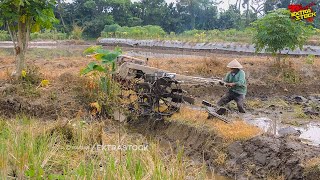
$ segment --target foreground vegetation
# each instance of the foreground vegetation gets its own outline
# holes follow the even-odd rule
[[[80,120],[58,121],[44,121],[25,118],[18,118],[9,120],[0,119],[0,171],[1,179],[11,178],[26,179],[24,178],[47,179],[90,179],[94,178],[103,179],[184,179],[188,176],[198,179],[205,179],[205,167],[201,165],[197,166],[188,167],[190,162],[183,155],[183,149],[179,150],[177,156],[168,154],[164,157],[164,152],[160,149],[158,144],[154,142],[148,143],[143,137],[137,136],[133,137],[121,131],[121,136],[117,133],[107,133],[104,128],[106,124],[102,122],[97,122],[90,124]],[[96,148],[105,145],[140,145],[145,144],[146,150],[115,150]],[[108,124],[108,128],[112,128],[112,124]]]

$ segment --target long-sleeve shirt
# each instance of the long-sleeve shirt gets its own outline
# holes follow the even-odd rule
[[[246,95],[247,91],[247,87],[246,83],[245,72],[243,70],[239,70],[236,74],[229,72],[224,79],[225,82],[230,83],[235,83],[236,85],[230,88],[229,91],[232,91],[236,93]]]

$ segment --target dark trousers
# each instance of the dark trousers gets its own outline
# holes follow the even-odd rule
[[[236,93],[231,91],[227,92],[218,102],[217,105],[219,106],[223,106],[230,102],[230,101],[234,100],[236,102],[239,112],[244,113],[245,113],[244,106],[243,108],[244,104],[245,95]]]

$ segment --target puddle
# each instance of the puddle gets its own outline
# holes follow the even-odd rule
[[[309,124],[304,127],[302,127],[296,128],[302,132],[302,135],[301,133],[300,138],[307,141],[306,143],[310,142],[315,145],[320,145],[320,124],[312,123]]]
[[[246,117],[244,118],[247,123],[248,121],[248,123],[258,127],[262,130],[267,133],[273,134],[277,134],[278,129],[279,131],[279,126],[277,126],[277,124],[270,119],[266,117],[250,118],[246,118]]]
[[[267,117],[255,117],[251,115],[247,115],[243,117],[246,122],[253,125],[258,127],[264,131],[266,133],[272,134],[278,136],[279,136],[279,130],[283,130],[285,128],[290,129],[294,131],[296,130],[301,133],[299,137],[302,141],[303,142],[310,145],[320,146],[320,123],[309,123],[300,127],[291,126],[289,125],[281,124],[280,121],[276,121]]]

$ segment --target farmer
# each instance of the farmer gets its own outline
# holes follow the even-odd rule
[[[245,76],[245,72],[242,70],[240,70],[244,67],[235,59],[234,60],[230,62],[227,66],[231,70],[226,76],[224,79],[225,84],[229,89],[227,93],[218,101],[217,105],[219,106],[223,106],[233,100],[237,103],[237,105],[239,112],[244,113],[245,113],[244,107],[243,106],[247,89],[246,81]]]

